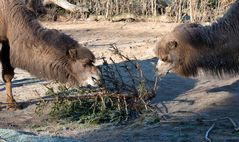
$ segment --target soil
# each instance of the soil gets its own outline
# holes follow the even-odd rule
[[[75,138],[80,140],[92,142],[109,142],[134,141],[151,142],[158,141],[162,142],[166,141],[181,142],[200,142],[205,141],[204,137],[207,130],[211,127],[214,122],[213,120],[222,118],[229,117],[239,124],[239,84],[238,77],[227,77],[219,79],[209,76],[202,76],[195,78],[183,78],[174,74],[170,74],[160,80],[158,86],[157,96],[151,103],[157,107],[158,114],[162,122],[150,125],[142,121],[138,120],[131,123],[119,126],[109,126],[103,125],[99,126],[85,125],[81,125],[72,123],[56,124],[54,122],[48,123],[42,122],[43,119],[36,115],[35,111],[36,105],[45,96],[46,87],[43,85],[50,82],[41,80],[20,69],[15,69],[16,74],[13,83],[13,92],[16,100],[23,103],[24,109],[11,112],[7,111],[4,103],[6,99],[4,85],[3,81],[0,82],[0,89],[1,93],[0,104],[1,109],[0,114],[0,127],[32,132],[41,135],[52,135]],[[79,42],[90,48],[94,53],[98,59],[96,63],[98,65],[103,64],[99,58],[103,56],[108,57],[112,57],[117,63],[124,62],[112,53],[108,48],[114,43],[123,53],[131,58],[135,58],[139,59],[145,73],[149,80],[153,80],[154,76],[153,66],[157,61],[154,55],[153,51],[156,42],[165,34],[174,28],[178,24],[170,23],[146,22],[126,23],[128,22],[106,22],[81,21],[77,22],[54,22],[56,23],[48,22],[42,23],[45,27],[58,29],[70,35]],[[210,135],[213,141],[219,142],[232,141],[239,142],[239,132],[236,132],[228,119],[224,119],[217,122]]]

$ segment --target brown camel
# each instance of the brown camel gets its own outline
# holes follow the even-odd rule
[[[0,43],[2,43],[1,57],[2,67],[2,76],[6,86],[7,104],[7,109],[15,109],[17,105],[13,97],[11,87],[11,81],[14,76],[14,68],[20,68],[25,70],[38,77],[50,80],[55,80],[64,83],[68,83],[76,85],[85,85],[89,84],[94,86],[99,79],[100,81],[100,75],[97,69],[93,64],[96,58],[90,50],[78,44],[77,42],[67,35],[56,30],[47,29],[42,27],[32,12],[28,10],[22,1],[14,0],[0,0]]]
[[[214,75],[221,76],[225,73],[234,75],[239,73],[239,9],[239,1],[236,1],[224,15],[223,17],[219,19],[215,22],[207,26],[203,26],[199,24],[182,24],[176,27],[173,31],[169,33],[158,42],[155,51],[156,55],[160,58],[157,65],[157,71],[160,76],[165,75],[166,73],[171,71],[183,76],[194,76],[198,75],[198,70],[201,69]]]

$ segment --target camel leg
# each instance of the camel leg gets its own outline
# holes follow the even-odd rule
[[[13,97],[12,90],[12,84],[11,82],[14,76],[14,68],[11,66],[10,61],[10,55],[9,53],[10,49],[8,41],[3,41],[5,42],[2,42],[1,58],[2,64],[2,76],[3,80],[5,83],[6,92],[7,100],[7,109],[10,110],[15,110],[19,107],[18,106],[16,102]]]
[[[2,74],[3,78],[4,82],[5,82],[5,86],[7,99],[6,102],[7,100],[7,109],[12,111],[17,109],[18,107],[17,103],[16,102],[13,97],[12,90],[12,85],[11,80],[12,80],[14,76],[14,72],[13,74],[11,73],[4,73]]]

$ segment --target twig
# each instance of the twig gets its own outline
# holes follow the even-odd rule
[[[110,59],[114,66],[116,71],[117,72],[122,83],[124,83],[122,75],[121,75],[119,70],[118,69],[114,60],[110,57]]]
[[[136,83],[135,78],[132,74],[129,68],[125,62],[124,65],[124,66],[131,79],[133,84],[134,84],[132,88],[133,88],[136,93],[137,91],[136,87],[135,89]],[[137,92],[137,94],[138,94],[138,93]]]
[[[111,50],[114,54],[119,55],[120,58],[122,59],[126,59],[128,61],[132,61],[129,59],[130,58],[122,54],[116,45],[117,44],[111,44],[111,48],[114,50]],[[130,62],[132,64],[135,66],[136,66],[134,63]]]
[[[119,89],[122,89],[123,86],[125,90],[126,88],[126,91],[132,91],[131,88],[135,88],[134,87],[124,82],[123,77],[120,72],[117,66],[116,65],[115,61],[110,57],[110,59],[113,64],[115,68],[115,70],[119,76],[121,82],[119,82],[120,86],[119,85]],[[115,79],[116,81],[116,78]]]
[[[153,92],[156,93],[157,89],[158,79],[159,79],[156,75],[154,83]]]
[[[105,59],[106,58],[102,58],[104,63],[102,64],[104,65],[108,68],[104,69],[106,68],[101,68],[106,70],[104,71],[107,73],[103,74],[103,80],[105,80],[106,82],[107,78],[110,79],[111,82],[113,86],[117,89],[121,88],[118,86],[118,82],[116,78],[114,70],[113,71],[112,67],[110,67],[108,63]],[[102,70],[101,73],[103,72]]]
[[[223,118],[219,118],[210,120],[201,120],[201,122],[214,122],[212,126],[208,129],[205,135],[205,137],[206,141],[211,142],[211,139],[208,137],[210,132],[211,132],[214,127],[216,123],[216,122],[224,120],[229,120],[230,122],[233,126],[235,131],[239,131],[239,128],[233,119],[229,117],[221,117]],[[160,121],[160,123],[185,123],[194,122],[198,122],[198,120],[192,120],[178,121],[174,120],[176,121]]]
[[[231,123],[233,126],[235,131],[239,131],[239,127],[237,125],[233,120],[232,118],[228,117],[224,118],[227,119],[231,122]]]
[[[102,64],[106,67],[101,68],[101,73],[103,74],[102,81],[103,79],[102,83],[105,84],[106,89],[107,87],[106,82],[112,83],[111,84],[115,87],[113,88],[120,92],[121,91],[127,91],[131,92],[133,91],[134,93],[135,89],[135,87],[130,85],[130,84],[125,83],[123,80],[123,78],[119,71],[117,66],[116,65],[116,64],[112,58],[109,59],[112,61],[112,62],[115,68],[114,70],[108,63],[104,57],[100,58],[102,59],[104,63]],[[119,77],[116,76],[115,71],[116,71],[119,76]],[[120,81],[118,80],[119,78],[120,80]],[[132,90],[133,88],[134,90]]]
[[[38,96],[41,101],[45,101],[44,100],[40,94],[37,90],[33,90],[36,95]]]
[[[116,43],[109,43],[107,44],[86,44],[89,46],[95,46],[93,47],[102,46],[106,46],[111,45]],[[92,41],[91,40],[91,42],[92,42]]]
[[[136,68],[137,68],[137,65],[132,62],[132,60],[131,60],[126,56],[122,54],[116,45],[117,44],[112,44],[111,47],[112,48],[111,52],[114,54],[118,55],[121,59],[125,59],[126,60],[130,63]],[[136,87],[135,89],[136,83],[135,79],[136,79],[131,72],[127,64],[125,63],[127,62],[122,63],[124,64],[124,67],[129,75],[131,80],[132,80],[133,86],[130,87],[133,88],[136,93],[137,91]]]
[[[102,105],[102,109],[103,111],[106,110],[106,106],[105,101],[102,95],[99,94],[100,100],[101,98]]]
[[[117,102],[118,100],[117,104],[118,110],[121,111],[120,103],[120,99],[121,98],[117,97]]]
[[[209,133],[211,132],[214,127],[216,123],[215,121],[212,126],[208,129],[205,135],[205,140],[209,142],[213,142],[212,141],[209,137]]]
[[[180,123],[195,122],[199,122],[198,120],[174,120],[170,121],[160,121],[160,123],[166,123],[164,124],[173,123]],[[218,121],[227,120],[225,119],[231,120],[229,119],[233,120],[229,117],[223,117],[221,118],[212,119],[206,120],[200,120],[200,122],[214,122]],[[237,128],[237,126],[235,122],[233,121],[232,125],[234,122],[235,126],[233,127]]]
[[[148,110],[148,105],[140,95],[140,99],[144,105],[145,109]]]
[[[109,94],[101,93],[101,94],[98,92],[95,92],[87,94],[75,95],[68,95],[53,97],[46,98],[44,99],[40,99],[45,102],[46,101],[53,101],[59,99],[63,100],[61,99],[72,101],[81,99],[86,98],[98,98],[100,95],[100,97],[107,96],[115,98],[120,98],[118,99],[122,98],[123,99],[124,97],[128,99],[133,98],[135,98],[135,96],[131,94],[127,94],[123,93],[119,94],[120,93],[113,93]]]
[[[124,101],[125,109],[127,117],[126,118],[126,122],[128,119],[128,114],[129,116],[127,101],[126,103],[126,98],[124,96]]]
[[[7,140],[3,139],[5,138],[0,137],[0,142],[7,142]]]

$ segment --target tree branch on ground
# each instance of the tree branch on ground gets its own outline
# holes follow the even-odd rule
[[[80,5],[76,5],[71,3],[66,0],[23,0],[24,3],[31,9],[35,12],[39,14],[44,14],[46,11],[44,7],[47,5],[52,4],[56,5],[68,11],[74,13],[81,12],[85,13],[83,12],[88,12],[88,8],[85,7]]]
[[[79,12],[88,12],[88,8],[78,5],[75,5],[70,3],[66,0],[43,0],[43,2],[42,2],[44,6],[48,4],[54,4],[61,7],[66,10],[74,13]]]

